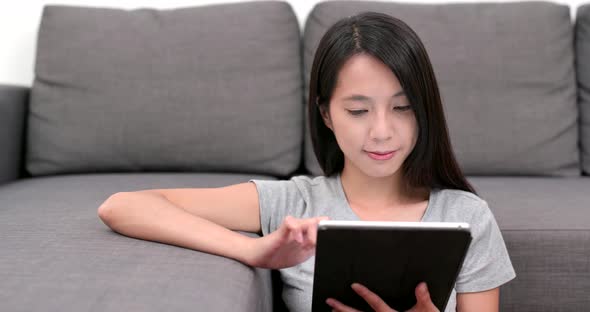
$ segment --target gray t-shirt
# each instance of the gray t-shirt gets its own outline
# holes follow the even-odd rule
[[[474,194],[465,191],[446,189],[436,189],[431,191],[427,207],[421,221],[432,222],[468,222],[471,226],[472,241],[450,297],[445,312],[456,311],[456,293],[484,291],[495,288],[511,280],[516,276],[498,226],[486,202]],[[263,235],[267,235],[277,229],[282,223],[284,218],[288,215],[298,218],[309,218],[319,216],[329,216],[331,220],[360,220],[350,207],[346,199],[339,174],[330,177],[320,176],[316,177],[296,176],[288,180],[273,181],[253,179],[259,193],[261,227]],[[313,256],[301,264],[280,270],[282,280],[284,285],[282,297],[290,311],[297,312],[311,311],[315,257]]]

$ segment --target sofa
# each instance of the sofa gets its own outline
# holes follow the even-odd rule
[[[97,216],[98,206],[114,193],[154,188],[217,187],[255,179],[287,179],[295,175],[322,175],[311,148],[305,109],[310,68],[315,48],[324,31],[339,18],[367,10],[388,13],[405,21],[419,34],[429,53],[441,91],[452,143],[460,165],[480,196],[488,202],[503,235],[518,277],[501,288],[501,311],[585,311],[590,305],[590,83],[590,5],[579,5],[573,18],[567,5],[545,2],[415,4],[396,2],[340,1],[320,2],[314,7],[301,28],[289,2],[259,1],[168,9],[124,9],[52,5],[44,6],[37,39],[34,80],[31,86],[0,85],[0,311],[284,311],[279,271],[249,267],[235,260],[175,246],[126,237],[110,230]]]

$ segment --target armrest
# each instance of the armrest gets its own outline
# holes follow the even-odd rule
[[[30,88],[20,86],[0,85],[0,149],[3,153],[0,153],[0,184],[15,180],[19,178],[21,173],[24,155],[25,129],[26,116],[28,109],[29,96]]]

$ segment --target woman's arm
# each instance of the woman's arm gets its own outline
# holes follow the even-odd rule
[[[118,233],[131,237],[165,243],[232,258],[245,263],[250,258],[252,239],[231,230],[239,230],[255,232],[260,232],[258,195],[255,186],[251,183],[243,183],[222,188],[206,189],[185,189],[149,190],[134,192],[123,192],[112,195],[98,208],[98,215],[105,224]]]
[[[500,294],[499,287],[487,291],[468,293],[457,293],[457,312],[499,312],[499,292]]]
[[[301,219],[286,217],[276,231],[260,238],[251,238],[232,231],[237,230],[260,233],[261,228],[258,193],[255,185],[249,182],[220,188],[204,189],[160,189],[118,193],[111,196],[98,208],[98,214],[101,220],[114,231],[127,236],[179,246],[231,258],[252,266],[275,269],[293,266],[308,259],[315,251],[317,225],[324,217]]]

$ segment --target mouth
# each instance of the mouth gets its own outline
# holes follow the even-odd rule
[[[386,155],[391,153],[395,151],[366,151],[366,152],[374,154],[382,155]]]
[[[372,159],[379,160],[387,160],[393,157],[395,153],[395,151],[365,151]]]

